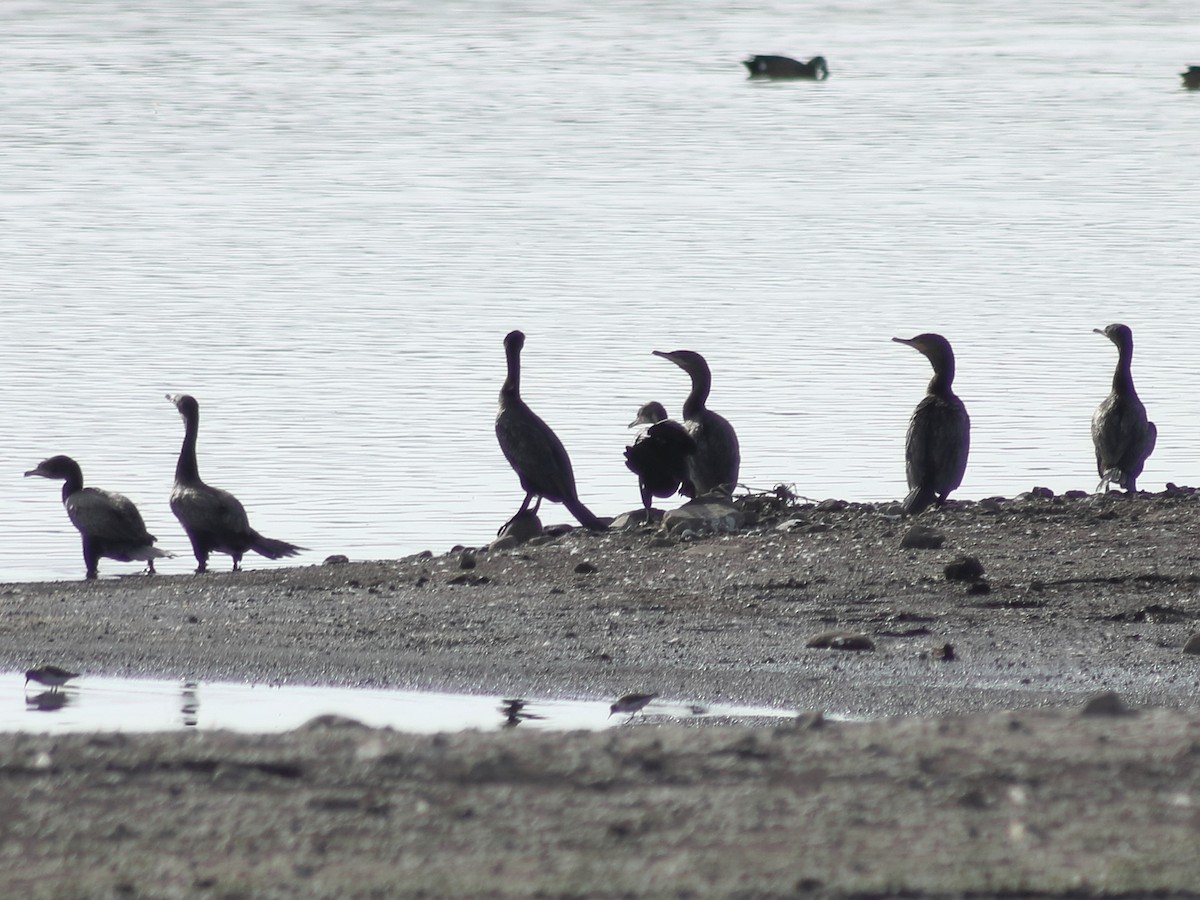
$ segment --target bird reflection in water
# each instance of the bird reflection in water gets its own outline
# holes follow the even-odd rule
[[[547,717],[526,711],[527,701],[519,698],[503,699],[499,711],[504,717],[500,727],[507,728],[513,728],[527,720],[542,720]]]
[[[182,723],[185,727],[196,727],[198,723],[198,715],[199,701],[197,693],[198,683],[191,681],[187,681],[182,684],[181,695],[182,703],[181,707]]]
[[[53,690],[39,692],[32,696],[26,695],[25,700],[27,710],[38,712],[53,712],[61,709],[70,704],[70,695]]]

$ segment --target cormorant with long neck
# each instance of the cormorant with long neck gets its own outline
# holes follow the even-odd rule
[[[284,541],[264,537],[251,527],[244,506],[229,492],[206,484],[199,476],[196,450],[199,422],[199,409],[196,399],[188,394],[168,395],[167,399],[175,405],[185,422],[185,435],[176,467],[174,487],[170,497],[170,507],[189,537],[198,564],[196,573],[206,572],[209,553],[216,552],[229,554],[233,561],[233,571],[239,571],[242,557],[249,550],[271,559],[294,556],[307,549]]]
[[[677,350],[669,352],[653,351],[654,355],[670,360],[688,373],[691,379],[691,390],[683,406],[684,424],[695,442],[696,451],[688,457],[687,475],[680,492],[691,498],[702,496],[718,488],[729,497],[737,485],[740,471],[740,449],[735,431],[726,419],[705,406],[711,387],[711,374],[708,364],[700,354],[690,350]]]
[[[1111,392],[1093,414],[1091,429],[1100,480],[1098,491],[1104,491],[1114,483],[1132,494],[1136,490],[1136,482],[1156,444],[1157,432],[1156,425],[1148,420],[1146,410],[1134,387],[1131,371],[1133,347],[1132,330],[1124,324],[1115,323],[1093,331],[1109,338],[1118,348],[1119,356],[1113,379]]]
[[[919,513],[935,502],[940,506],[945,502],[949,493],[961,485],[967,463],[970,439],[970,421],[965,406],[952,389],[955,372],[955,357],[950,344],[941,334],[925,333],[910,339],[892,338],[896,342],[916,348],[931,362],[934,372],[925,397],[916,407],[909,424],[906,442],[906,476],[910,490],[903,503],[903,511],[911,516]]]
[[[520,508],[510,521],[526,513],[533,498],[538,498],[532,512],[536,514],[543,499],[563,503],[584,527],[599,531],[606,530],[607,525],[590,511],[578,498],[573,469],[568,455],[559,438],[543,420],[529,408],[520,396],[520,355],[526,336],[515,329],[504,338],[507,366],[507,374],[499,395],[499,404],[495,422],[496,435],[502,452],[516,473],[526,495]]]
[[[26,477],[35,476],[63,480],[62,500],[70,520],[80,533],[87,579],[97,579],[99,558],[105,557],[119,561],[146,561],[148,574],[154,574],[154,559],[172,556],[169,552],[153,547],[156,538],[148,532],[141,515],[133,502],[122,494],[84,486],[81,468],[75,460],[65,455],[58,455],[42,461],[37,467],[24,473]]]
[[[638,476],[641,496],[648,522],[653,497],[666,498],[678,493],[687,474],[688,458],[697,451],[695,441],[683,425],[669,419],[665,408],[658,401],[652,401],[639,408],[636,419],[628,426],[649,425],[625,450],[626,466]]]

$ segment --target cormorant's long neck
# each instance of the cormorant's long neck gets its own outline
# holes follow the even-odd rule
[[[684,419],[694,419],[699,413],[704,411],[711,387],[711,372],[706,368],[689,371],[692,382],[692,388],[683,406],[682,412]]]
[[[1132,354],[1133,350],[1132,341],[1125,341],[1118,345],[1119,357],[1113,379],[1113,391],[1118,393],[1129,394],[1135,393],[1131,370]]]
[[[176,467],[175,480],[177,484],[195,484],[200,481],[196,451],[198,432],[199,417],[198,413],[185,416],[185,434]]]
[[[62,499],[65,504],[70,495],[82,490],[84,484],[81,470],[77,467],[66,477],[62,491]]]
[[[507,371],[506,378],[501,390],[501,401],[520,399],[520,349],[514,346],[506,346]]]
[[[934,375],[928,386],[928,393],[944,397],[952,395],[952,389],[956,368],[953,356],[943,356],[937,359],[931,360],[934,370]]]

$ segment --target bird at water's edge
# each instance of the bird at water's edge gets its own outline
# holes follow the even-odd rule
[[[893,341],[913,347],[925,355],[933,367],[934,375],[929,383],[926,396],[916,407],[911,418],[906,437],[906,478],[910,490],[903,503],[903,512],[914,516],[934,503],[943,504],[950,492],[960,487],[966,469],[970,440],[970,421],[965,406],[952,389],[955,372],[955,357],[950,344],[941,334],[925,333],[910,339],[893,338]]]
[[[53,691],[75,678],[79,677],[79,673],[70,671],[54,665],[46,665],[28,670],[25,674],[25,686],[31,680],[48,687]]]
[[[697,448],[688,456],[686,477],[680,492],[693,499],[717,489],[729,497],[737,485],[740,472],[740,449],[737,436],[731,424],[722,416],[707,408],[706,404],[711,388],[711,371],[703,356],[692,350],[677,350],[669,352],[653,350],[653,354],[669,360],[687,372],[691,380],[691,390],[683,405],[683,421]]]
[[[196,573],[206,572],[209,553],[216,552],[229,554],[233,561],[233,570],[238,572],[243,554],[252,551],[270,559],[294,556],[307,549],[281,540],[264,537],[251,527],[244,506],[229,492],[206,484],[199,476],[196,450],[199,424],[198,402],[190,394],[167,395],[167,399],[174,404],[185,422],[185,435],[177,462],[174,485],[170,498],[170,507],[189,537],[198,564]]]
[[[653,497],[667,498],[678,493],[687,477],[688,458],[696,452],[696,444],[686,427],[669,419],[665,408],[658,401],[652,401],[639,408],[637,415],[629,427],[648,426],[624,452],[627,467],[638,476],[641,497],[648,522]]]
[[[531,513],[536,514],[543,499],[563,503],[585,528],[600,531],[606,530],[607,524],[595,515],[579,500],[571,461],[561,441],[551,428],[525,403],[520,394],[521,354],[526,337],[521,331],[513,330],[504,339],[507,369],[505,380],[499,394],[499,401],[495,424],[495,433],[502,452],[517,475],[525,496],[520,508],[509,522],[530,511],[530,502],[537,497]]]
[[[127,562],[136,560],[147,562],[147,574],[154,574],[154,559],[173,555],[153,546],[157,539],[148,532],[141,515],[133,502],[119,493],[84,486],[81,468],[75,460],[65,455],[58,455],[42,461],[37,467],[24,473],[26,477],[37,476],[64,481],[62,500],[70,520],[80,533],[87,580],[97,578],[99,558],[107,558]]]
[[[1124,324],[1114,323],[1103,329],[1093,329],[1094,333],[1105,335],[1118,347],[1119,355],[1110,393],[1096,410],[1092,418],[1091,429],[1100,481],[1098,491],[1105,491],[1114,484],[1131,493],[1136,492],[1136,482],[1156,444],[1157,432],[1155,424],[1149,421],[1145,408],[1134,387],[1131,371],[1133,347],[1132,330]]]

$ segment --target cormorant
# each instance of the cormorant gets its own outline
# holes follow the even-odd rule
[[[652,401],[639,408],[636,419],[627,426],[631,428],[641,425],[650,425],[625,450],[626,466],[638,476],[641,496],[648,522],[653,497],[667,498],[679,492],[683,480],[687,478],[687,458],[696,451],[696,443],[685,427],[677,422],[669,420],[665,408],[658,401]]]
[[[513,330],[504,339],[508,373],[499,394],[499,404],[495,422],[495,431],[502,452],[516,473],[526,495],[520,508],[509,522],[526,513],[533,498],[538,498],[531,513],[536,514],[543,499],[563,503],[584,527],[601,532],[608,526],[595,515],[579,500],[570,459],[561,441],[546,423],[530,409],[520,396],[520,355],[526,337],[520,330]]]
[[[233,561],[233,571],[239,571],[242,557],[249,550],[271,559],[294,556],[307,549],[284,541],[264,537],[251,527],[244,506],[229,492],[206,484],[199,476],[196,450],[199,421],[199,409],[196,399],[188,394],[167,395],[167,399],[175,405],[185,422],[185,435],[176,467],[174,486],[170,498],[170,507],[188,536],[198,563],[196,573],[206,572],[209,553],[216,552],[229,554]]]
[[[964,405],[951,389],[955,374],[955,357],[950,344],[941,334],[923,333],[911,339],[893,338],[895,342],[914,347],[929,359],[934,371],[925,397],[914,410],[907,433],[906,446],[906,476],[910,490],[903,503],[904,514],[917,515],[932,504],[942,505],[951,491],[959,488],[964,475],[968,457],[970,438],[970,420]]]
[[[1183,84],[1187,89],[1194,90],[1200,89],[1200,66],[1189,66],[1187,71],[1181,73]]]
[[[815,56],[806,63],[788,57],[775,55],[756,55],[742,62],[750,72],[749,78],[780,79],[799,79],[822,80],[828,78],[828,69],[826,61],[822,56]]]
[[[1157,434],[1156,425],[1148,420],[1145,408],[1134,387],[1131,371],[1133,341],[1131,329],[1124,324],[1114,323],[1103,329],[1092,329],[1096,333],[1105,335],[1118,347],[1119,357],[1113,378],[1112,391],[1093,414],[1091,429],[1096,455],[1098,473],[1101,479],[1098,490],[1103,491],[1112,483],[1132,493],[1136,490],[1136,481],[1155,446]]]
[[[700,354],[689,350],[653,351],[654,355],[670,360],[689,374],[692,384],[691,390],[683,406],[684,424],[695,442],[697,450],[689,456],[687,468],[688,474],[681,489],[683,495],[694,498],[708,493],[716,488],[721,488],[727,495],[731,495],[738,482],[740,467],[740,453],[738,440],[734,429],[725,418],[705,406],[711,387],[711,373],[708,365]]]
[[[26,477],[33,476],[64,480],[62,500],[70,520],[80,533],[87,580],[98,578],[98,560],[103,557],[125,562],[137,560],[147,562],[147,573],[154,573],[154,559],[172,556],[169,552],[154,547],[155,537],[148,533],[142,517],[133,502],[121,494],[94,488],[84,488],[82,470],[75,460],[65,455],[58,455],[42,461],[37,467],[24,473]]]

